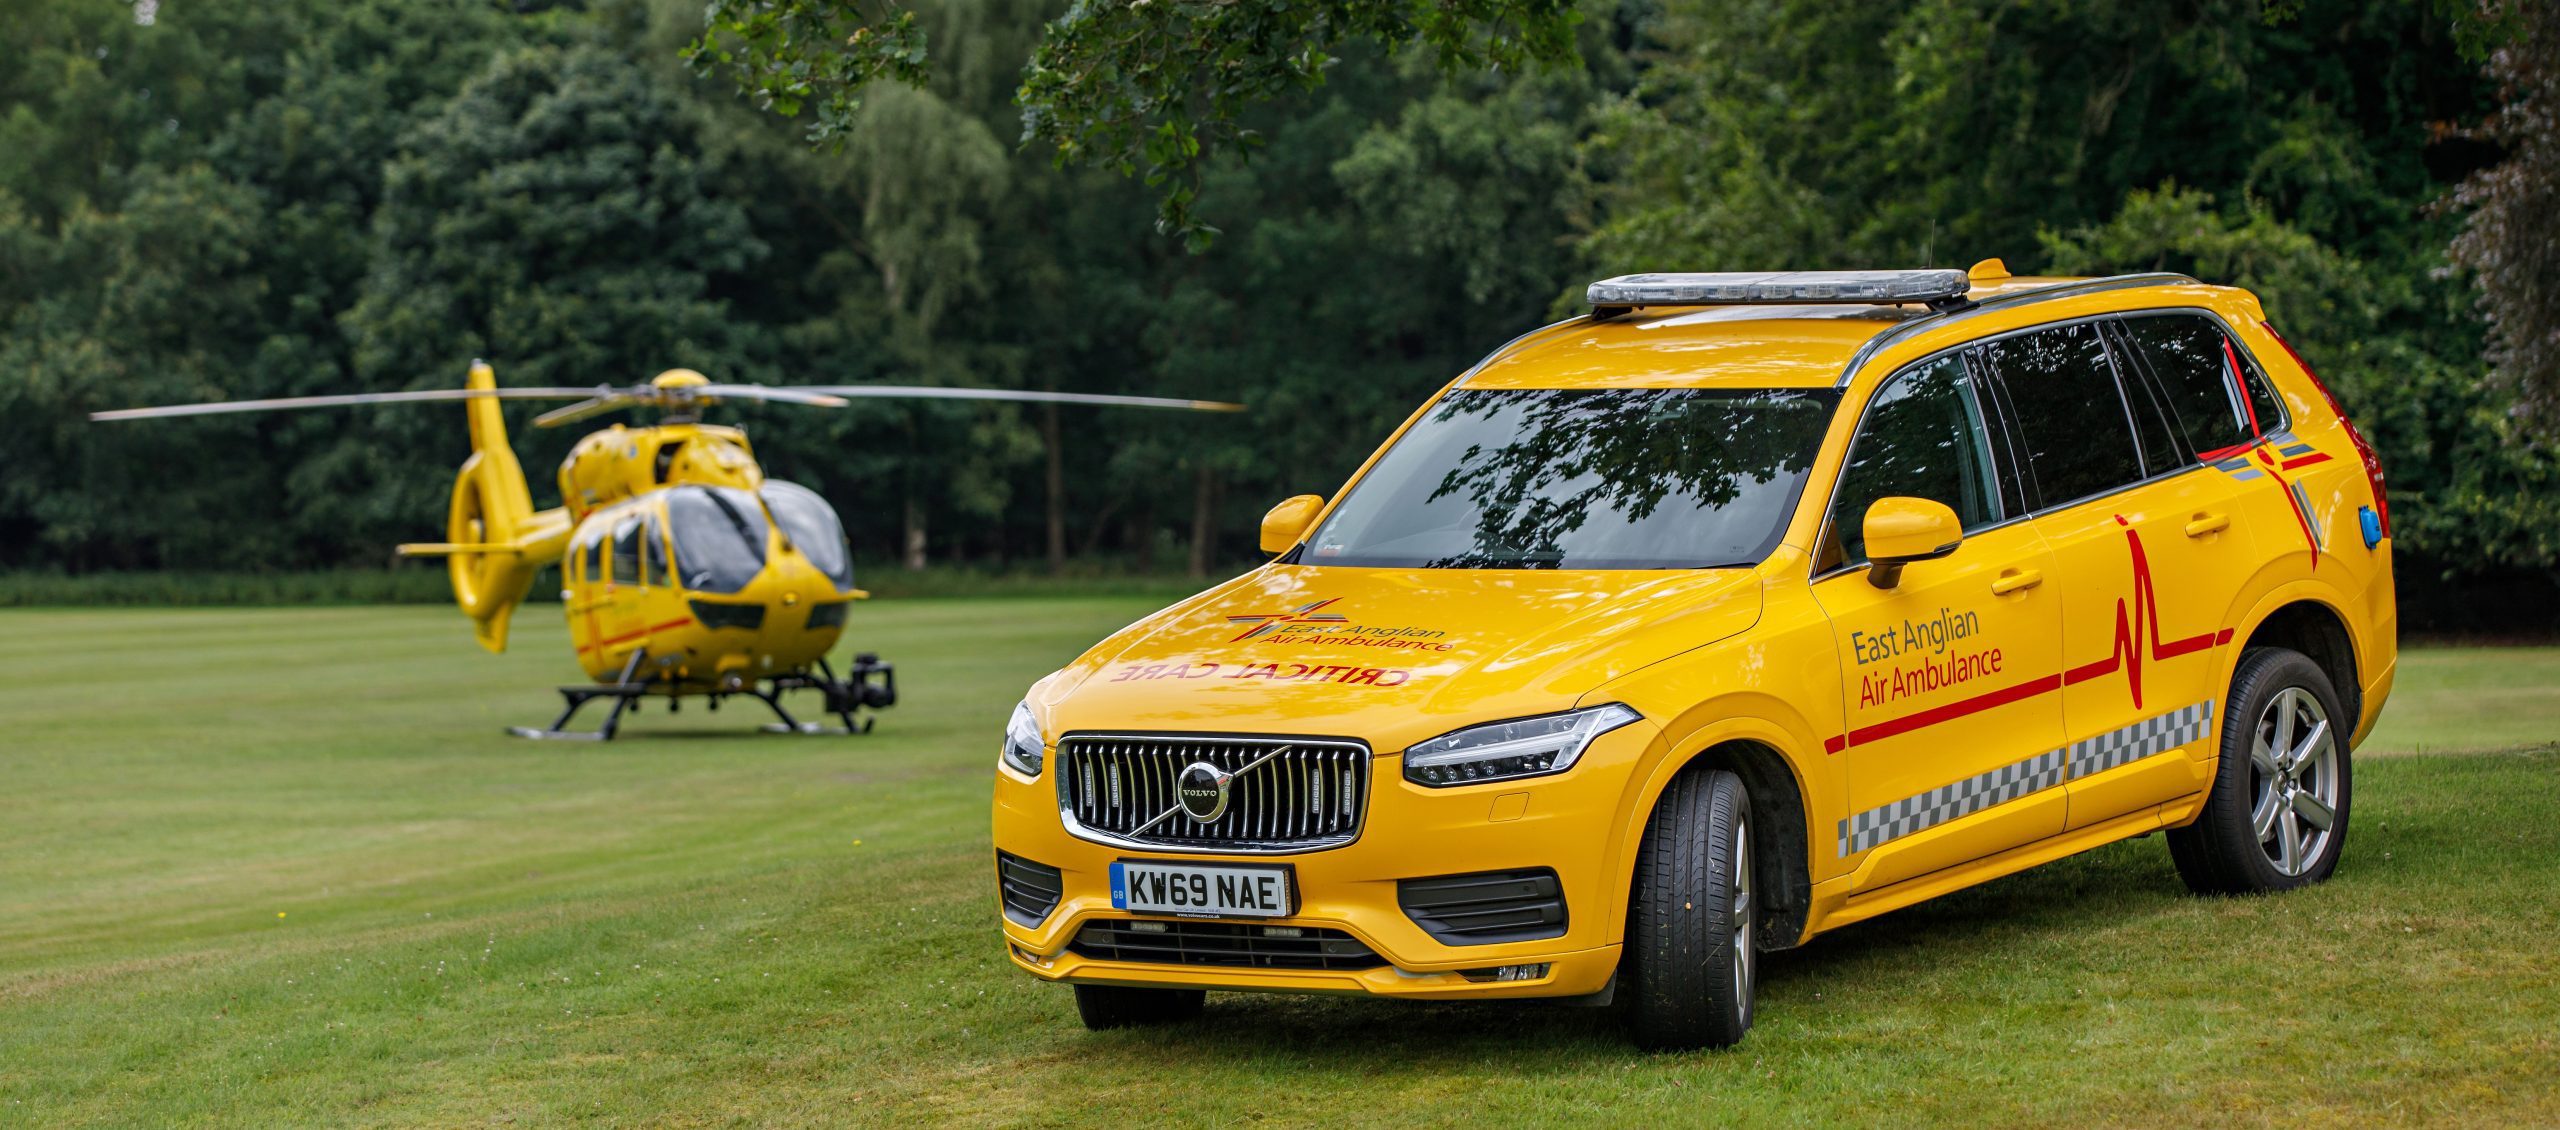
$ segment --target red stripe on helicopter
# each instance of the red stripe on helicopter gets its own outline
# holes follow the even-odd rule
[[[691,622],[691,617],[685,617],[644,628],[583,646],[578,649],[581,653],[609,647],[654,633],[681,627]]]

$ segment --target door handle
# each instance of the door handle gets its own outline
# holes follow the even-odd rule
[[[1991,590],[1996,595],[2005,595],[2029,589],[2041,584],[2041,571],[2034,569],[2019,569],[2012,568],[2003,571],[1992,583]]]
[[[2229,527],[2230,520],[2227,514],[2199,512],[2184,526],[2184,532],[2191,538],[2202,537],[2223,531]]]

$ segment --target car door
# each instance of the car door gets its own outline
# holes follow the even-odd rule
[[[2064,653],[2061,709],[2070,743],[2066,757],[2070,828],[2094,826],[2194,792],[2205,786],[2210,765],[2179,753],[2200,748],[2212,731],[2229,606],[2253,561],[2254,541],[2233,522],[2236,488],[2227,476],[2198,459],[2199,451],[2172,421],[2176,409],[2122,348],[2108,320],[2087,320],[1986,342],[1981,350],[2017,438],[2038,507],[2035,523],[2056,558]]]
[[[2064,828],[2060,706],[2055,693],[2061,641],[2060,605],[2049,583],[2053,558],[2036,526],[2022,519],[2022,500],[1977,394],[1977,382],[1963,354],[1952,353],[1912,366],[1881,385],[1864,410],[1834,493],[1814,594],[1832,623],[1841,660],[1848,729],[1828,742],[1832,755],[1845,758],[1851,804],[1823,837],[1860,875],[1855,889],[1871,890],[2059,833]],[[1861,522],[1868,506],[1887,495],[1927,498],[1955,509],[1967,538],[1949,557],[1907,565],[1892,588],[1878,588],[1866,570]]]

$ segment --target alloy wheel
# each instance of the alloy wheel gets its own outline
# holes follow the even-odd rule
[[[2304,875],[2327,849],[2336,820],[2341,788],[2338,739],[2318,698],[2304,688],[2288,686],[2277,693],[2256,722],[2251,751],[2252,824],[2264,853],[2279,872],[2288,878]]]

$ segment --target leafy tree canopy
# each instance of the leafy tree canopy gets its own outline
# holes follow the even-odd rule
[[[1092,162],[1161,187],[1159,226],[1203,245],[1217,231],[1196,215],[1203,161],[1268,142],[1247,120],[1251,110],[1321,83],[1344,49],[1365,43],[1393,52],[1422,49],[1449,73],[1571,60],[1579,13],[1566,0],[1076,0],[1051,23],[1024,71],[1019,92],[1023,142],[1052,145],[1059,163]],[[810,109],[809,137],[825,142],[852,128],[857,112],[882,81],[920,85],[930,71],[930,34],[916,11],[890,3],[849,3],[842,0],[711,0],[706,34],[686,50],[697,66],[726,71],[762,105],[788,117]]]

